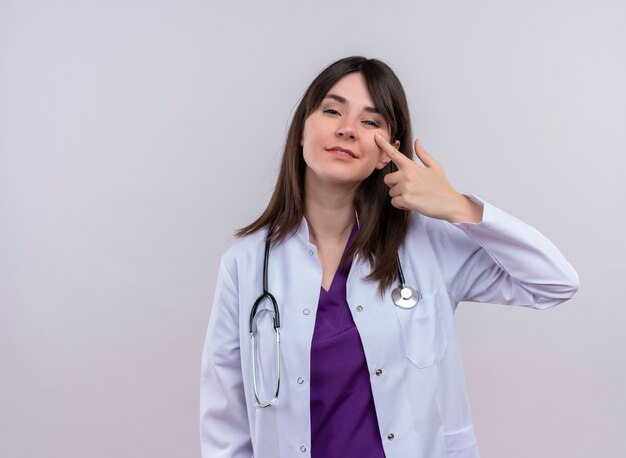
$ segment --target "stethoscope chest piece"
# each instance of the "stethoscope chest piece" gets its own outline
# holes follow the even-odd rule
[[[397,261],[399,284],[392,292],[392,299],[396,306],[406,309],[414,308],[418,303],[420,299],[420,293],[415,289],[406,285],[404,275],[399,257],[397,255]]]
[[[407,309],[414,307],[417,305],[420,299],[420,295],[419,292],[411,287],[404,285],[402,285],[395,288],[392,292],[392,299],[395,304],[399,307]]]

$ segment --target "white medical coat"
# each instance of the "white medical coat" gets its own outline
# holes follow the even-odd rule
[[[471,418],[454,318],[455,309],[460,301],[486,302],[545,309],[571,298],[578,289],[578,275],[554,244],[532,227],[472,194],[469,198],[483,206],[483,220],[479,223],[451,223],[412,212],[408,236],[398,252],[407,284],[416,288],[423,296],[417,306],[409,310],[394,306],[389,289],[381,299],[377,284],[363,280],[372,271],[367,262],[356,256],[347,280],[347,301],[364,348],[382,441],[387,458],[474,458],[479,456]],[[323,271],[314,245],[310,241],[305,218],[301,226],[292,237],[272,247],[269,262],[269,290],[276,298],[280,308],[281,328],[280,394],[278,405],[267,408],[256,408],[252,381],[249,322],[252,305],[261,293],[265,230],[238,240],[222,257],[202,359],[201,377],[200,432],[203,458],[249,458],[308,457],[311,451],[310,404],[310,351]],[[261,366],[258,370],[263,402],[271,399],[276,376],[275,337],[266,312],[271,306],[266,300],[259,315]]]

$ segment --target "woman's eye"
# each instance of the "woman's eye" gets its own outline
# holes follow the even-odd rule
[[[370,125],[374,127],[379,128],[381,127],[379,123],[373,120],[364,120],[363,123]],[[339,115],[341,114],[337,111],[331,108],[323,109],[323,113],[328,113],[334,115]]]

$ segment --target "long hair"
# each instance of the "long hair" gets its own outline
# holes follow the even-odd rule
[[[412,159],[412,137],[410,115],[404,90],[398,78],[389,66],[380,60],[351,55],[329,65],[313,80],[300,101],[289,127],[276,186],[267,208],[254,222],[238,230],[235,235],[241,238],[267,227],[271,243],[277,243],[293,235],[300,226],[304,213],[304,174],[306,165],[300,143],[306,118],[317,109],[329,91],[341,78],[350,73],[357,72],[363,75],[375,105],[390,127],[391,142],[400,140],[400,152]],[[391,162],[381,170],[376,169],[359,186],[355,194],[355,205],[359,220],[359,229],[350,247],[346,252],[340,265],[347,259],[356,254],[367,260],[373,268],[366,280],[378,282],[381,295],[393,282],[397,275],[397,262],[396,255],[407,233],[409,221],[409,212],[395,208],[391,204],[387,186],[383,180],[384,175],[390,172],[394,166]]]

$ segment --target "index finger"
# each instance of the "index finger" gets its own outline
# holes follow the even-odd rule
[[[413,162],[413,160],[404,155],[386,140],[384,138],[381,134],[377,133],[375,137],[376,142],[379,147],[391,160],[397,167],[399,169],[403,168],[408,164]]]

